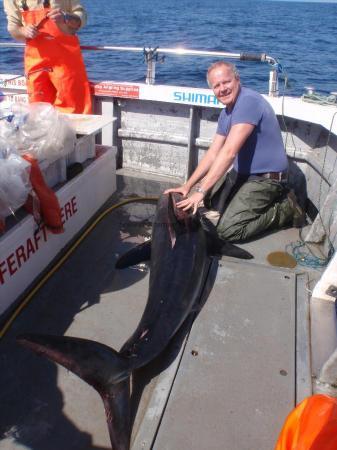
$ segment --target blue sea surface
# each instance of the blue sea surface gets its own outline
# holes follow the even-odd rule
[[[305,86],[312,86],[321,91],[337,91],[337,3],[321,3],[250,0],[168,0],[164,2],[159,0],[125,0],[121,2],[106,0],[81,0],[87,9],[89,18],[87,26],[82,29],[79,34],[82,45],[128,46],[135,47],[184,47],[190,49],[220,51],[238,53],[244,52],[264,53],[277,59],[281,64],[289,80],[289,86],[286,93],[292,95],[302,94]],[[106,80],[142,82],[145,78],[146,66],[142,53],[98,51],[83,51],[90,80]],[[207,57],[188,57],[168,55],[156,68],[156,84],[206,87],[205,75],[207,68],[215,59]],[[237,62],[243,84],[267,93],[270,66],[266,63],[246,62]],[[23,49],[10,49],[0,48],[0,73],[23,73]],[[6,30],[6,19],[0,6],[1,42],[12,41]]]

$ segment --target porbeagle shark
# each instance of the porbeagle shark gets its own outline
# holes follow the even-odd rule
[[[150,271],[148,300],[139,324],[133,334],[118,351],[101,343],[75,337],[29,334],[21,335],[17,339],[21,345],[63,366],[77,375],[94,388],[100,395],[104,404],[111,443],[113,450],[128,450],[130,446],[131,427],[130,420],[130,378],[133,371],[147,365],[163,351],[189,315],[194,310],[203,290],[210,264],[209,249],[214,250],[214,240],[207,237],[199,218],[176,208],[175,204],[180,198],[180,194],[164,194],[159,198],[153,223],[151,240],[133,249],[117,261],[116,268],[122,268],[150,258]],[[220,252],[228,255],[247,259],[253,256],[234,245],[222,242]]]

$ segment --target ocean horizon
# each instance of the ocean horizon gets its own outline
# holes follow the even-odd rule
[[[244,52],[258,54],[264,53],[276,59],[283,69],[280,81],[280,93],[284,88],[284,77],[288,80],[286,95],[301,95],[308,85],[324,93],[337,91],[337,61],[336,54],[337,20],[337,2],[323,2],[279,0],[229,0],[225,3],[220,0],[167,0],[164,5],[152,0],[127,0],[117,6],[111,4],[111,0],[81,0],[88,13],[88,23],[79,33],[81,45],[110,46],[180,48],[238,53]],[[147,73],[143,53],[83,50],[83,53],[89,77],[93,81],[105,80],[143,82]],[[207,87],[205,76],[208,66],[217,59],[208,57],[188,57],[167,55],[156,66],[156,84],[167,84],[183,86]],[[232,61],[238,66],[243,84],[264,93],[268,91],[268,82],[270,66],[266,63]],[[0,47],[0,73],[23,74],[23,50]],[[6,29],[6,19],[2,7],[0,13],[1,42],[13,42]]]

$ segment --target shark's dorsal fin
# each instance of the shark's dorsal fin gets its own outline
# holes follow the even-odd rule
[[[151,257],[151,240],[147,240],[147,241],[134,247],[119,257],[115,265],[115,269],[122,269],[138,264],[142,262],[149,261]]]

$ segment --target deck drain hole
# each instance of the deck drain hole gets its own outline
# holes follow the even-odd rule
[[[287,376],[288,374],[286,370],[281,369],[280,372],[281,375],[283,376]]]
[[[198,356],[198,351],[194,350],[191,351],[192,356]]]

